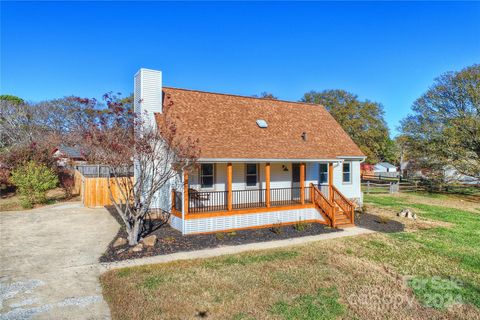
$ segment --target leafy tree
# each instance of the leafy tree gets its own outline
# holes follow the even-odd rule
[[[252,97],[265,99],[269,99],[278,100],[278,97],[274,96],[272,93],[267,92],[264,92],[260,93],[260,95],[253,95]]]
[[[2,101],[6,101],[10,102],[14,104],[23,104],[25,103],[24,100],[16,96],[12,95],[0,95],[0,100]]]
[[[476,64],[457,72],[448,72],[435,79],[434,84],[418,99],[414,103],[412,107],[413,114],[406,117],[401,123],[401,130],[406,140],[407,151],[409,158],[413,159],[420,169],[427,169],[438,174],[442,173],[446,166],[453,166],[462,174],[480,178],[480,65]]]
[[[17,187],[20,194],[22,205],[23,207],[28,208],[32,207],[35,203],[44,203],[46,200],[46,191],[55,188],[58,183],[58,179],[57,176],[53,170],[42,164],[38,164],[33,161],[31,161],[19,167],[12,171],[12,175],[11,179]]]
[[[389,136],[389,131],[384,118],[383,106],[376,102],[368,101],[359,101],[358,96],[343,90],[325,90],[320,92],[312,91],[304,94],[303,102],[319,104],[323,105],[340,124],[367,157],[367,163],[376,163],[380,161],[396,162],[396,157],[394,145]]]

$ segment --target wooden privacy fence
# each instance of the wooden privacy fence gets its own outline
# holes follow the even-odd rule
[[[112,204],[108,187],[109,181],[113,196],[116,201],[120,202],[123,197],[122,196],[119,187],[116,182],[115,178],[85,176],[77,170],[75,170],[75,185],[74,190],[78,192],[81,196],[81,200],[84,206],[91,208],[107,206]],[[133,181],[133,177],[122,177],[118,179],[121,184],[122,179],[129,179]]]

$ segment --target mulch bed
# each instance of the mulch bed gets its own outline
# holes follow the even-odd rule
[[[359,227],[379,232],[386,233],[402,232],[405,228],[404,224],[392,219],[390,219],[367,213],[356,213],[355,218],[355,225]]]
[[[301,228],[297,225],[293,225],[271,228],[245,230],[241,230],[233,232],[220,232],[212,234],[192,235],[187,235],[183,236],[180,232],[166,225],[151,233],[157,236],[157,244],[153,247],[147,248],[140,252],[131,252],[128,245],[113,248],[114,241],[119,237],[126,238],[127,236],[126,231],[122,228],[114,239],[110,244],[107,250],[100,259],[101,262],[109,262],[151,256],[168,254],[172,253],[189,251],[226,246],[285,239],[299,237],[316,235],[343,231],[340,229],[333,229],[318,223],[304,223]],[[114,209],[107,208],[112,215],[122,224]]]

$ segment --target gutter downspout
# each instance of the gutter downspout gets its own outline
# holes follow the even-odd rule
[[[185,235],[185,200],[184,202],[185,196],[185,188],[183,187],[185,183],[184,177],[185,177],[183,170],[182,173],[182,179],[181,177],[182,185],[182,235]]]

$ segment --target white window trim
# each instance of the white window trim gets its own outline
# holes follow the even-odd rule
[[[319,163],[319,169],[318,167],[319,172],[318,183],[320,185],[328,185],[329,179],[329,172],[328,163]],[[321,176],[322,172],[321,169],[321,165],[326,165],[327,169],[326,174],[326,178],[327,176],[326,182],[320,182],[321,180]]]
[[[215,163],[202,163],[204,164],[200,164],[199,175],[199,187],[200,191],[213,191],[215,190],[216,172],[216,167]],[[210,164],[213,166],[212,171],[213,182],[211,187],[206,188],[202,187],[202,170],[201,166],[205,164]]]
[[[259,187],[259,183],[260,179],[259,174],[259,167],[258,163],[245,163],[244,166],[244,173],[245,185],[245,189],[258,189]],[[248,186],[247,183],[247,165],[249,164],[255,164],[256,168],[256,182],[255,186]]]
[[[345,184],[352,184],[352,162],[346,161],[344,161],[342,165],[342,183]],[[350,177],[349,181],[344,181],[344,169],[343,169],[345,164],[348,164],[349,166],[349,177]]]

